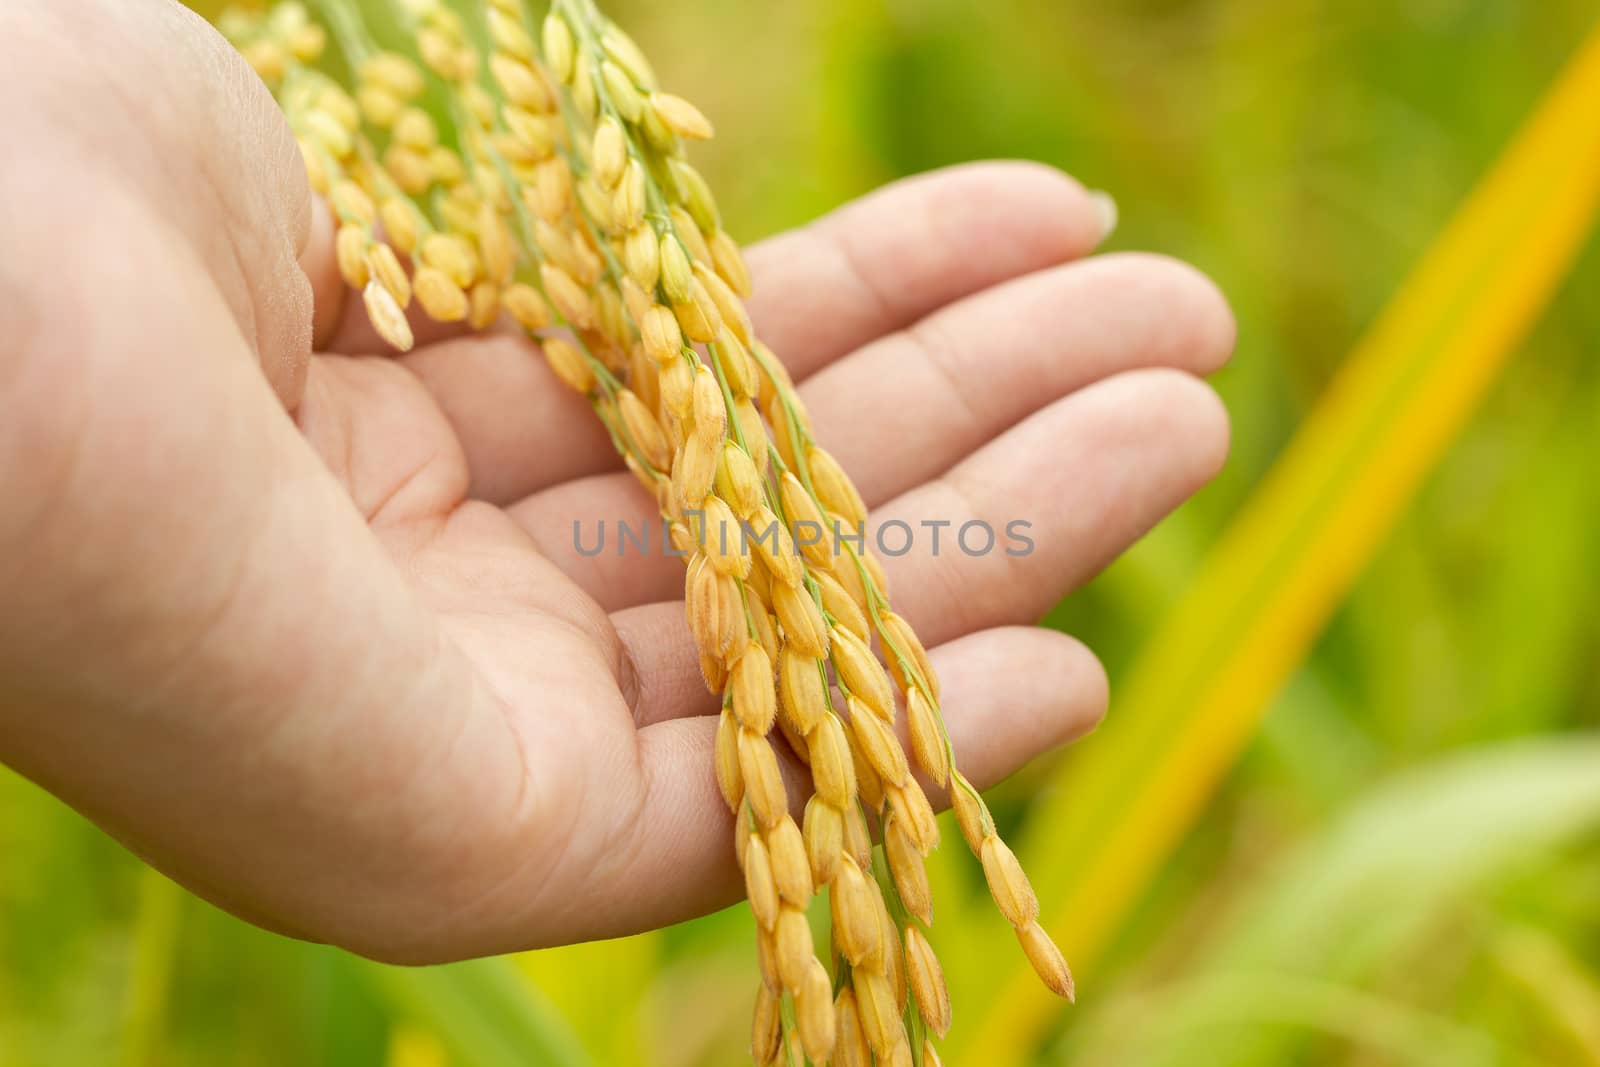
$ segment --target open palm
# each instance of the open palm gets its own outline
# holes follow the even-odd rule
[[[648,527],[654,505],[623,469],[585,402],[558,384],[529,342],[510,333],[434,337],[405,358],[383,354],[340,290],[327,214],[309,201],[293,144],[266,95],[207,28],[166,0],[78,0],[0,10],[0,59],[23,70],[24,93],[0,103],[5,128],[38,150],[0,164],[0,372],[0,484],[9,505],[0,522],[0,754],[189,886],[256,922],[394,960],[431,960],[612,935],[670,922],[726,903],[737,891],[730,822],[710,771],[715,716],[682,615],[682,562],[660,552],[617,554],[615,526]],[[900,519],[919,532],[910,553],[884,559],[896,604],[932,647],[958,756],[980,786],[1093,725],[1105,706],[1104,679],[1092,656],[1068,637],[1026,626],[1212,476],[1226,451],[1226,418],[1199,375],[1218,368],[1232,347],[1232,322],[1214,289],[1190,268],[1149,255],[1084,258],[1101,239],[1101,216],[1078,184],[1038,166],[991,163],[911,180],[753,250],[756,327],[792,370],[822,439],[854,475],[878,522]],[[961,552],[954,532],[968,520],[1030,523],[1031,554]],[[576,550],[574,523],[591,545],[603,521],[612,535],[599,556]],[[72,104],[92,97],[119,111],[113,121]]]

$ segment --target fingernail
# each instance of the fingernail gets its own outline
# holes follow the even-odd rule
[[[1115,200],[1107,191],[1095,190],[1089,194],[1101,224],[1101,240],[1108,238],[1117,228],[1119,217],[1119,210]]]

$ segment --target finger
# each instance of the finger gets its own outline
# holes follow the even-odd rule
[[[301,406],[310,354],[310,289],[296,259],[303,249],[305,182],[294,141],[254,73],[201,18],[166,0],[67,0],[46,4],[0,4],[0,128],[30,148],[0,164],[0,462],[0,760],[43,785],[176,876],[244,911],[295,929],[405,929],[416,914],[373,892],[425,868],[455,870],[465,834],[439,821],[450,805],[501,813],[517,808],[524,769],[502,706],[375,540],[362,516],[283,409]]]
[[[671,553],[656,503],[631,474],[599,474],[558,485],[523,499],[506,510],[526,530],[540,551],[609,612],[683,596],[684,562]]]
[[[826,368],[800,387],[818,428],[818,435],[851,471],[869,504],[880,503],[939,474],[1020,419],[1091,382],[1130,369],[1164,366],[1204,374],[1219,368],[1233,349],[1234,327],[1225,302],[1213,284],[1191,268],[1160,256],[1106,256],[1030,276],[972,297]],[[667,557],[654,505],[629,475],[590,477],[553,487],[518,503],[510,510],[549,558],[609,610],[680,596],[683,577],[681,561]],[[621,539],[622,529],[643,533],[644,549]]]
[[[453,427],[467,457],[473,498],[499,504],[517,499],[542,486],[559,486],[598,472],[620,470],[621,464],[611,441],[587,400],[559,381],[535,346],[524,337],[504,331],[442,341],[401,357],[403,364],[429,388]]]
[[[1085,255],[1105,236],[1106,217],[1100,203],[1075,180],[1039,164],[1004,162],[959,166],[903,181],[845,207],[810,226],[759,244],[748,254],[757,287],[749,308],[761,333],[799,379],[876,338],[906,326],[943,305],[1006,280]]]
[[[732,845],[733,823],[711,773],[716,719],[710,716],[669,717],[641,730],[639,757],[645,781],[642,801],[612,849],[615,859],[577,895],[582,901],[580,938],[609,937],[675,922],[724,905],[741,895]],[[961,769],[981,788],[992,785],[1029,760],[1092,729],[1104,713],[1107,686],[1102,668],[1081,644],[1057,632],[1019,627],[975,634],[932,651],[942,681],[944,712]],[[800,767],[788,756],[783,761],[797,805],[805,795]],[[939,794],[929,794],[943,808]]]
[[[1097,572],[1216,474],[1227,455],[1228,419],[1215,393],[1201,381],[1175,370],[1131,371],[1090,386],[1037,413],[941,477],[901,496],[873,513],[868,538],[887,570],[892,601],[930,644],[996,625],[1034,621],[1067,593]],[[929,523],[944,523],[936,551]]]
[[[868,505],[876,505],[935,476],[1028,415],[1097,380],[1130,369],[1167,366],[1201,375],[1217,370],[1231,353],[1235,332],[1227,304],[1213,283],[1186,264],[1155,255],[1110,255],[1037,273],[968,298],[821,370],[800,388],[819,437],[852,474]]]
[[[1009,278],[1084,255],[1101,239],[1103,222],[1096,200],[1069,177],[1034,164],[1002,163],[959,167],[902,182],[847,207],[808,228],[770,240],[750,251],[757,292],[750,306],[764,336],[800,377],[863,344],[951,301]],[[454,398],[451,405],[473,411],[473,420],[455,422],[465,448],[473,457],[474,496],[505,504],[568,477],[617,467],[616,459],[574,448],[575,466],[549,465],[575,433],[583,441],[593,434],[592,412],[568,407],[562,419],[539,423],[528,415],[544,406],[536,392],[546,388],[546,377],[529,374],[514,358],[456,365],[449,357],[431,358],[422,353],[428,338],[449,338],[459,332],[419,322],[419,357],[430,385]],[[330,346],[341,352],[376,352],[384,349],[362,317],[360,301],[349,301]],[[507,438],[506,429],[520,422],[524,431]],[[503,448],[508,438],[520,447]]]

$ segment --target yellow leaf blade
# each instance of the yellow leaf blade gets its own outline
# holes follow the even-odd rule
[[[1596,31],[1406,282],[1225,536],[1135,668],[1106,734],[1034,814],[1023,852],[1046,904],[1046,922],[1080,972],[1092,966],[1253,734],[1264,712],[1508,359],[1545,308],[1594,226],[1600,189],[1600,32]],[[1021,1063],[1059,1007],[1020,964],[998,984],[985,1018],[962,1045],[997,1067]]]

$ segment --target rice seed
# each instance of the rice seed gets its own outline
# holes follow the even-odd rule
[[[885,661],[901,692],[908,693],[915,687],[914,678],[907,676],[898,657],[890,649],[896,648],[907,657],[916,674],[925,683],[928,695],[937,701],[940,695],[938,679],[923,643],[906,620],[892,611],[885,611],[878,616],[878,629],[885,652]]]
[[[995,834],[984,839],[980,852],[980,860],[992,895],[997,907],[1014,928],[1021,930],[1035,923],[1039,913],[1039,902],[1019,862],[1010,848]]]
[[[659,259],[661,272],[661,285],[664,293],[672,305],[682,305],[690,302],[693,294],[694,277],[688,256],[681,241],[675,236],[669,234],[661,238]]]
[[[870,866],[872,854],[872,841],[863,811],[859,805],[851,804],[844,809],[845,845],[846,853],[854,858],[859,868],[864,869]]]
[[[702,545],[709,561],[721,573],[737,578],[744,578],[751,569],[751,559],[744,546],[741,526],[728,504],[717,495],[707,495],[700,518]]]
[[[363,289],[371,278],[366,253],[370,241],[367,231],[363,226],[352,223],[341,226],[337,232],[335,245],[337,265],[346,284],[355,289]]]
[[[864,642],[871,642],[871,628],[865,613],[837,579],[825,572],[815,572],[812,576],[818,585],[825,611],[837,620],[837,624],[854,634]]]
[[[886,799],[919,853],[924,856],[929,855],[939,844],[940,836],[937,819],[928,798],[915,778],[910,778],[903,785],[887,786]]]
[[[907,910],[925,924],[932,923],[932,902],[931,889],[921,853],[916,844],[909,836],[898,813],[892,812],[885,823],[883,831],[885,853],[895,886]]]
[[[709,245],[713,264],[718,274],[740,298],[749,299],[752,294],[751,276],[738,243],[725,231],[719,230],[710,238]]]
[[[649,356],[662,365],[678,359],[683,349],[683,338],[676,320],[666,307],[654,306],[646,315],[640,326],[641,339]]]
[[[881,1057],[889,1055],[898,1045],[904,1045],[907,1039],[900,1017],[900,1009],[887,978],[880,972],[858,970],[854,976],[856,997],[863,1033],[874,1053]]]
[[[658,470],[667,470],[671,461],[671,453],[664,433],[659,423],[649,409],[631,389],[622,389],[618,395],[618,408],[629,439],[651,466]]]
[[[743,868],[747,896],[754,916],[763,929],[774,930],[779,917],[780,901],[773,865],[768,848],[758,834],[741,834],[745,838]]]
[[[660,280],[660,259],[659,244],[650,226],[642,224],[633,227],[626,236],[623,243],[622,258],[624,266],[630,278],[646,291],[653,291]]]
[[[488,280],[482,280],[474,285],[469,292],[469,310],[467,320],[472,329],[481,331],[486,329],[498,320],[500,308],[500,291],[498,285]]]
[[[697,280],[691,284],[689,300],[682,302],[674,302],[673,310],[685,335],[697,343],[707,343],[715,340],[722,323],[702,284]]]
[[[730,606],[723,584],[732,580],[711,567],[701,555],[691,564],[686,583],[686,611],[691,632],[698,647],[708,655],[719,657],[731,647],[730,635],[735,631],[736,620],[726,618]]]
[[[765,603],[755,596],[747,585],[745,592],[745,599],[751,622],[756,631],[756,639],[768,656],[769,661],[775,661],[780,653],[781,642],[778,633],[776,621],[766,609]]]
[[[792,639],[782,647],[779,657],[779,693],[785,713],[802,733],[809,734],[829,712],[830,702],[817,659],[805,653]]]
[[[913,757],[917,763],[939,787],[946,787],[950,771],[949,757],[941,723],[933,707],[920,689],[912,689],[907,696],[906,712]]]
[[[942,968],[931,945],[920,929],[910,926],[905,929],[904,950],[909,984],[923,1020],[932,1031],[942,1038],[947,1035],[952,1019],[951,1004]]]
[[[910,777],[909,767],[904,753],[891,727],[881,717],[853,697],[848,700],[851,718],[851,730],[856,748],[873,771],[887,784],[898,785],[907,782]]]
[[[925,1038],[923,1046],[923,1067],[943,1067],[942,1062],[931,1040]]]
[[[551,303],[567,322],[579,330],[592,329],[596,324],[596,316],[593,304],[588,295],[573,277],[559,267],[546,263],[541,266],[540,272],[545,291]]]
[[[749,539],[754,551],[777,581],[805,599],[818,627],[822,626],[820,613],[802,585],[804,569],[792,538],[781,522],[769,507],[761,506],[750,523],[754,534]],[[788,618],[780,610],[780,619]]]
[[[367,249],[366,264],[372,277],[390,293],[401,308],[409,307],[412,297],[411,283],[393,248],[386,244],[374,243]]]
[[[830,632],[831,658],[841,683],[849,693],[887,722],[892,723],[895,718],[895,702],[888,678],[882,666],[862,639],[845,627],[835,626]]]
[[[812,958],[804,980],[794,994],[797,1030],[807,1057],[815,1063],[824,1063],[831,1054],[835,1045],[837,1030],[831,987],[827,971],[820,961]]]
[[[710,369],[701,364],[696,373],[693,413],[696,433],[716,440],[719,446],[727,439],[727,416],[720,385]]]
[[[537,290],[531,286],[519,283],[508,287],[502,295],[502,303],[506,310],[521,327],[531,333],[548,327],[552,320],[549,307]]]
[[[814,892],[809,860],[801,831],[792,818],[786,815],[767,831],[766,846],[771,860],[772,874],[780,897],[789,904],[800,909],[807,907]]]
[[[688,438],[684,445],[683,454],[674,469],[674,476],[679,479],[679,492],[678,503],[685,511],[699,508],[709,494],[713,486],[723,440],[696,433]]]
[[[471,244],[465,239],[455,234],[436,233],[425,237],[420,246],[420,258],[425,264],[440,271],[460,288],[465,289],[473,284],[479,273],[478,257]]]
[[[866,507],[854,485],[833,456],[822,448],[814,446],[807,451],[806,462],[812,483],[822,504],[829,510],[841,516],[853,527],[865,522],[868,516]]]
[[[776,702],[772,664],[765,650],[760,644],[752,642],[746,646],[730,670],[729,687],[734,714],[744,728],[754,733],[764,735],[771,730],[776,712]]]
[[[819,795],[815,795],[808,802],[804,813],[803,828],[804,843],[814,885],[821,886],[833,881],[838,871],[844,852],[844,819],[841,810],[825,800]]]
[[[819,567],[831,567],[833,562],[832,541],[832,527],[797,477],[790,471],[785,471],[780,480],[780,498],[783,509],[800,550],[809,562]]]
[[[900,1044],[893,1048],[882,1061],[882,1067],[913,1067],[914,1060],[908,1040],[902,1040]]]
[[[841,811],[851,808],[856,797],[857,781],[849,743],[841,721],[830,712],[824,712],[806,737],[811,759],[811,772],[816,796]]]
[[[1054,993],[1070,1002],[1075,1002],[1075,986],[1070,970],[1062,953],[1040,924],[1036,921],[1015,930],[1026,956],[1044,985]]]
[[[592,366],[581,350],[574,344],[562,338],[553,338],[544,341],[542,347],[548,364],[559,379],[576,392],[588,394],[595,389],[597,384]]]
[[[626,136],[621,126],[613,119],[607,116],[600,124],[595,131],[591,153],[591,166],[594,177],[604,189],[614,190],[622,178],[629,161]]]
[[[686,139],[699,141],[710,140],[714,135],[714,129],[711,123],[699,109],[683,98],[669,93],[655,92],[650,95],[649,106],[654,113],[671,132]]]
[[[381,337],[398,351],[409,351],[414,345],[414,336],[403,311],[391,293],[376,281],[368,283],[363,292],[363,300],[368,317]]]
[[[725,711],[721,714],[715,739],[714,754],[715,777],[725,802],[730,810],[737,812],[743,800],[744,790],[742,773],[740,768],[738,746],[739,724],[731,712]]]
[[[834,937],[843,956],[856,968],[871,967],[881,958],[882,947],[874,896],[877,890],[867,879],[853,858],[846,857],[840,865],[836,877],[830,884],[830,902]]]
[[[809,966],[815,959],[812,934],[804,911],[797,908],[783,906],[774,929],[776,954],[774,962],[784,989],[792,994],[796,992],[805,981]]]
[[[829,631],[819,609],[808,591],[780,581],[772,590],[772,603],[787,641],[799,655],[815,660],[827,657],[829,646]],[[756,546],[759,553],[762,545],[759,541]],[[763,562],[767,563],[767,556],[763,554]]]
[[[764,982],[758,986],[752,1022],[751,1055],[758,1064],[765,1064],[776,1058],[780,1051],[781,1039],[781,997]]]
[[[888,910],[885,900],[881,894],[877,897],[880,933],[884,950],[884,970],[894,994],[896,1005],[903,1008],[907,1001],[908,987],[901,943],[900,929]]]
[[[736,514],[744,519],[757,513],[763,502],[763,489],[758,471],[748,453],[730,441],[724,446],[715,483],[717,493],[725,499]]]
[[[836,1023],[836,1037],[833,1056],[830,1062],[833,1067],[872,1067],[871,1054],[862,1031],[854,990],[851,985],[846,985],[839,993],[834,1004]]]
[[[739,765],[746,792],[746,798],[761,825],[769,830],[787,815],[787,794],[775,754],[765,735],[754,733],[741,727],[737,740]]]
[[[687,419],[692,409],[693,391],[695,375],[691,365],[684,359],[674,359],[661,365],[659,376],[659,386],[663,407],[679,420]]]
[[[576,50],[575,41],[570,27],[560,15],[553,12],[547,15],[542,25],[541,39],[543,47],[543,55],[548,68],[557,80],[564,83],[572,81]],[[763,1059],[757,1055],[757,1060]]]
[[[470,310],[470,302],[466,292],[441,270],[430,266],[424,266],[417,270],[413,281],[414,295],[426,313],[436,321],[443,323],[459,322],[466,319]]]

